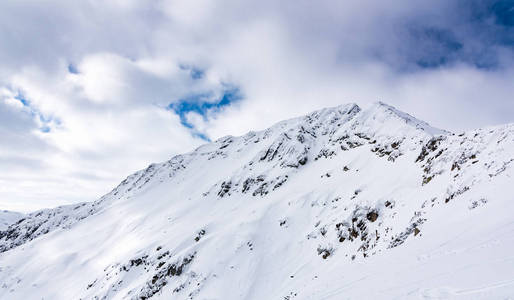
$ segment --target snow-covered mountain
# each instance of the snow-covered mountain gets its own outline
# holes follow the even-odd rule
[[[283,121],[266,130],[238,137],[228,136],[130,175],[119,186],[97,201],[43,210],[29,214],[0,233],[0,299],[364,299],[416,299],[420,298],[505,299],[514,296],[514,124],[487,128],[456,134],[434,128],[426,123],[383,103],[378,103],[365,111],[353,104],[320,110],[303,117]]]

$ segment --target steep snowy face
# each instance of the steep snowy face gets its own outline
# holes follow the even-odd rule
[[[316,111],[306,116],[283,121],[266,130],[237,137],[228,136],[135,173],[98,201],[33,212],[0,232],[0,298],[9,299],[42,297],[56,299],[168,299],[172,297],[180,299],[306,299],[447,297],[482,298],[498,297],[514,293],[514,262],[508,255],[514,247],[514,225],[510,212],[514,207],[511,194],[514,156],[514,124],[477,130],[456,135],[433,127],[384,103],[378,103],[366,110],[351,104]],[[483,274],[485,281],[469,276],[474,272]]]

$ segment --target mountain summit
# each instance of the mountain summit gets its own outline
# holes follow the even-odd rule
[[[129,176],[109,193],[97,201],[42,210],[25,216],[0,232],[0,299],[388,299],[446,298],[467,299],[501,299],[514,295],[514,224],[513,220],[514,124],[474,130],[457,135],[434,127],[384,103],[377,103],[364,111],[354,103],[320,110],[304,116],[280,122],[266,130],[237,137],[228,136],[162,163],[154,164]]]

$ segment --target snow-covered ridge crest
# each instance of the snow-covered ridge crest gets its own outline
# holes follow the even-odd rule
[[[408,124],[418,129],[423,130],[432,135],[440,135],[451,134],[451,132],[433,127],[426,122],[418,119],[414,117],[407,113],[401,111],[392,106],[380,101],[375,103],[369,111],[371,112],[383,111],[394,115],[404,120]]]
[[[378,103],[364,110],[354,104],[319,110],[305,116],[282,121],[263,131],[251,132],[239,137],[227,136],[161,163],[154,164],[129,176],[112,191],[97,201],[35,212],[0,232],[0,299],[36,298],[69,299],[259,299],[421,298],[433,295],[450,297],[462,295],[485,299],[512,295],[514,266],[509,256],[514,245],[511,192],[514,160],[514,124],[474,130],[457,135],[441,130],[383,103]],[[468,274],[481,274],[480,281]]]
[[[425,123],[382,102],[378,102],[363,112],[357,104],[351,103],[318,110],[304,116],[282,121],[265,130],[258,132],[250,132],[240,137],[226,136],[184,155],[178,155],[166,162],[154,164],[129,176],[108,194],[97,201],[41,210],[28,215],[0,233],[0,252],[5,251],[59,228],[68,228],[77,222],[100,211],[113,200],[130,197],[132,193],[147,185],[153,177],[158,176],[161,182],[173,177],[178,172],[186,168],[187,164],[199,156],[208,156],[208,159],[228,157],[227,147],[237,145],[241,148],[236,152],[249,151],[252,144],[265,145],[246,166],[236,172],[235,178],[224,181],[222,190],[227,188],[227,184],[235,180],[248,180],[243,190],[248,191],[248,184],[257,182],[275,186],[285,182],[288,177],[287,172],[274,172],[275,180],[264,181],[266,171],[259,169],[255,170],[249,165],[263,161],[278,161],[282,167],[297,168],[311,159],[317,159],[322,156],[326,157],[335,154],[334,147],[348,148],[366,143],[370,138],[364,132],[372,137],[384,133],[383,139],[390,141],[391,136],[419,134],[446,134],[447,132],[436,129]],[[242,179],[236,173],[244,173],[253,170],[253,178],[249,176]],[[395,150],[391,158],[400,155],[399,151]],[[254,193],[262,194],[268,191],[262,189]],[[346,144],[340,142],[347,137]],[[267,169],[272,169],[276,166],[272,165]],[[418,130],[425,131],[418,134]]]

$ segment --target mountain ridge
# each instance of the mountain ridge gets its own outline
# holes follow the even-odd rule
[[[444,236],[444,226],[460,228],[476,215],[495,216],[487,225],[501,232],[511,227],[506,208],[510,207],[509,184],[514,158],[514,124],[472,130],[458,135],[433,127],[380,101],[365,111],[353,103],[316,111],[304,116],[279,122],[267,129],[237,137],[227,136],[161,163],[154,164],[129,176],[110,192],[97,201],[66,206],[34,212],[0,233],[0,265],[6,266],[0,273],[0,281],[5,282],[0,298],[46,295],[56,299],[135,298],[225,298],[339,298],[346,293],[352,298],[372,298],[384,290],[387,297],[407,297],[415,286],[369,279],[378,286],[368,291],[371,297],[362,297],[362,286],[350,279],[345,271],[359,273],[358,266],[370,272],[369,260],[399,273],[406,278],[418,276],[388,264],[384,260],[400,261],[398,255],[412,251],[418,259],[409,262],[414,270],[420,270],[427,261],[444,266],[438,259],[452,258],[452,249],[438,248],[438,255],[419,247],[424,244],[434,248]],[[447,288],[437,281],[437,269],[423,278],[435,286],[418,287],[414,292],[419,297],[434,294],[460,298],[459,287]],[[487,298],[487,291],[508,295],[512,290],[511,284],[502,284],[497,288],[477,291],[474,296]],[[499,255],[510,248],[512,237],[507,230],[499,246],[490,245]],[[511,262],[503,259],[505,265],[498,274],[509,279]],[[464,253],[484,259],[482,252],[470,246]],[[63,291],[48,278],[66,282],[67,290]],[[44,272],[37,265],[42,253],[46,253]],[[344,278],[343,282],[327,276],[328,270]],[[70,245],[56,254],[52,253],[60,245]],[[474,227],[470,240],[483,229]],[[341,289],[352,282],[355,288]],[[455,285],[467,283],[453,280]],[[73,268],[80,268],[80,277]],[[31,273],[44,274],[35,277]]]

